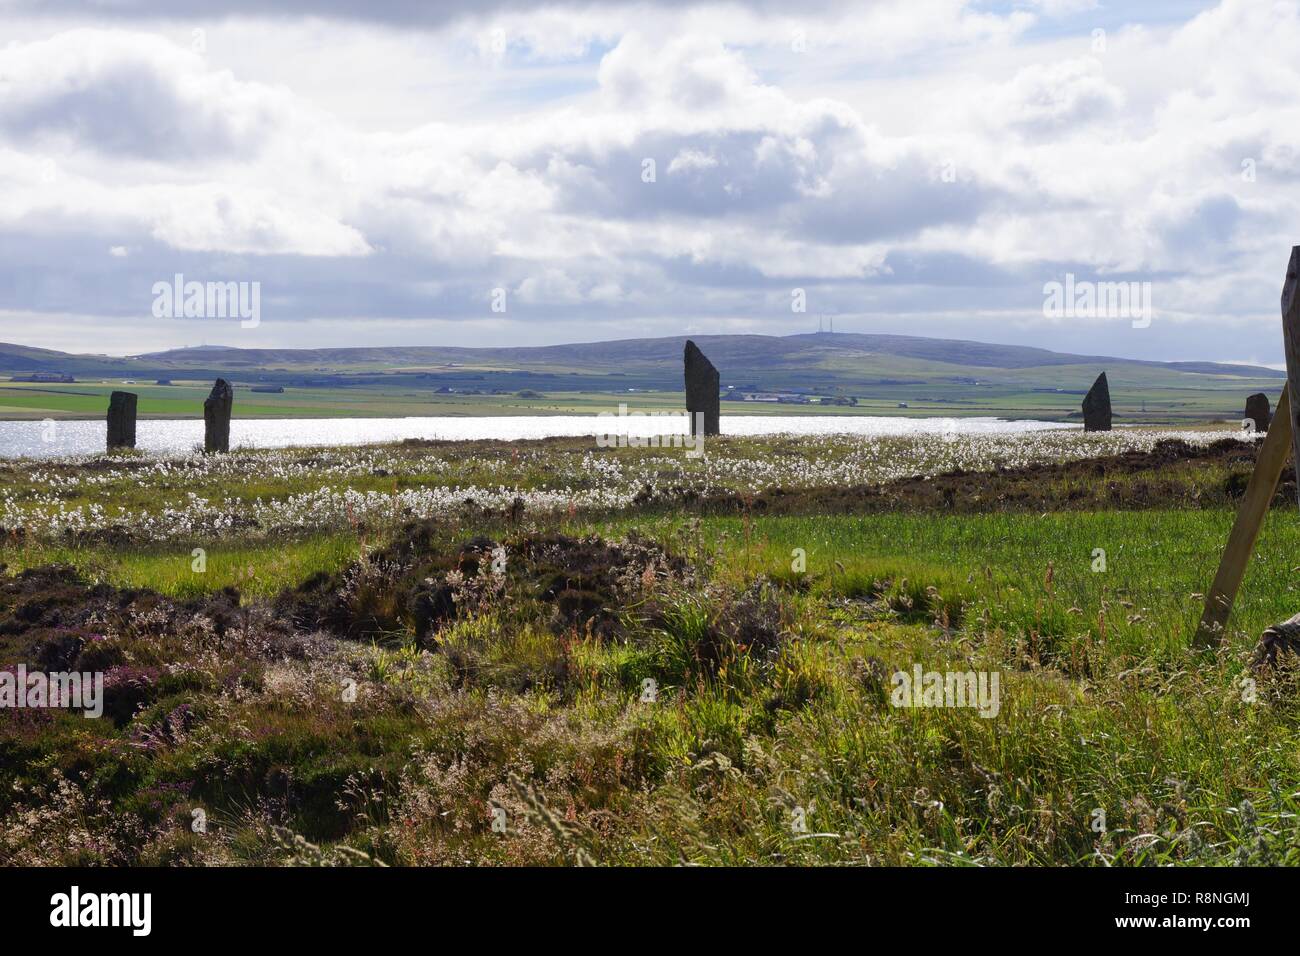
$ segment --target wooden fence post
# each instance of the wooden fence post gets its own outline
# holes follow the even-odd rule
[[[1214,580],[1192,646],[1207,648],[1217,646],[1221,640],[1249,559],[1288,457],[1294,457],[1300,475],[1300,246],[1293,246],[1289,261],[1280,302],[1287,372],[1287,380],[1257,459]],[[1298,479],[1297,494],[1300,500],[1300,483]]]
[[[1214,647],[1221,641],[1225,627],[1261,527],[1291,451],[1292,436],[1289,385],[1284,385],[1273,420],[1257,455],[1256,462],[1211,588],[1207,594],[1205,608],[1193,642],[1194,646],[1204,648]]]

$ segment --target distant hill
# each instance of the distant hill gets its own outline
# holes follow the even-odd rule
[[[1205,362],[1168,363],[1056,352],[1040,348],[899,335],[843,333],[814,333],[785,336],[745,335],[708,335],[691,337],[719,368],[747,369],[813,367],[842,358],[884,359],[888,357],[983,369],[1021,369],[1079,365],[1112,367],[1131,366],[1196,374],[1261,378],[1284,378],[1284,372],[1264,367]],[[144,354],[136,360],[176,367],[190,365],[269,368],[309,366],[339,370],[363,368],[396,368],[454,363],[479,366],[576,367],[591,371],[660,365],[670,365],[677,377],[685,336],[532,347],[370,347],[319,349],[249,349],[209,346]]]
[[[737,396],[751,390],[868,399],[876,409],[926,409],[928,414],[1001,414],[1060,419],[1077,416],[1078,398],[1104,369],[1117,402],[1127,405],[1128,420],[1157,413],[1165,421],[1239,417],[1246,395],[1256,390],[1275,393],[1285,373],[1265,367],[1205,362],[1162,362],[1062,353],[1040,348],[913,336],[824,332],[783,336],[751,335],[704,335],[691,337],[720,370],[722,385]],[[530,347],[471,348],[426,346],[307,349],[250,349],[216,346],[169,350],[122,358],[66,353],[0,343],[0,376],[27,376],[37,372],[70,374],[81,380],[184,380],[199,385],[221,375],[242,386],[282,386],[288,389],[380,389],[419,404],[422,395],[609,394],[682,390],[683,336]]]
[[[77,359],[65,353],[51,350],[0,343],[0,369],[7,371],[62,371],[64,366]]]

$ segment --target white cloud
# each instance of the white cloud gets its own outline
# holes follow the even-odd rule
[[[669,165],[667,170],[670,175],[674,173],[713,168],[718,166],[718,159],[711,154],[694,149],[684,148],[675,155]]]
[[[0,309],[131,314],[148,276],[236,267],[276,288],[279,316],[461,319],[469,341],[491,287],[512,289],[512,319],[562,329],[583,318],[679,330],[682,319],[790,331],[789,287],[802,284],[843,317],[880,311],[950,313],[965,303],[972,337],[996,338],[1008,315],[1038,309],[1042,283],[1063,270],[1153,277],[1166,286],[1167,319],[1212,330],[1219,315],[1264,323],[1300,207],[1300,80],[1298,4],[1228,1],[1181,24],[1109,23],[1105,51],[1091,49],[1090,3],[1052,0],[1002,12],[964,0],[885,0],[864,5],[588,5],[510,4],[415,22],[255,19],[255,10],[205,26],[206,53],[192,50],[188,19],[115,18],[113,11],[18,21],[0,63],[0,243],[28,257],[3,267],[17,274],[62,269],[86,240],[111,272],[84,284],[83,301],[42,300],[40,282],[0,283]],[[643,181],[644,160],[656,160],[657,181]],[[1030,30],[1056,17],[1070,29]]]
[[[546,270],[539,276],[530,275],[519,284],[516,293],[521,301],[532,304],[569,305],[583,302],[584,296],[577,282],[560,269],[551,268]]]
[[[1020,70],[1013,79],[984,100],[985,121],[994,129],[1009,127],[1032,133],[1056,133],[1070,128],[1074,129],[1113,117],[1123,105],[1124,93],[1105,77],[1102,64],[1097,58],[1081,58],[1046,64],[1035,64]]]

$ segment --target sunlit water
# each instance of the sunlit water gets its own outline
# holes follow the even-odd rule
[[[439,417],[375,419],[235,419],[231,425],[231,447],[264,448],[371,444],[413,438],[455,440],[513,440],[551,437],[620,434],[644,437],[685,432],[685,415],[629,415],[625,417],[567,416]],[[849,416],[722,416],[721,427],[725,435],[757,436],[770,434],[888,436],[920,434],[954,435],[1023,433],[1053,429],[1077,429],[1082,426],[988,418],[920,418]],[[0,457],[50,457],[103,452],[107,430],[104,421],[0,421]],[[137,449],[158,454],[186,453],[203,444],[203,421],[141,420],[137,426]]]

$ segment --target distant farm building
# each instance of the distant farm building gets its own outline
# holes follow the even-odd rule
[[[57,372],[35,372],[22,376],[13,376],[11,381],[18,382],[51,383],[75,383],[75,378],[67,373]]]
[[[724,400],[763,403],[810,404],[809,396],[798,393],[786,392],[744,392],[732,391],[724,396]]]

